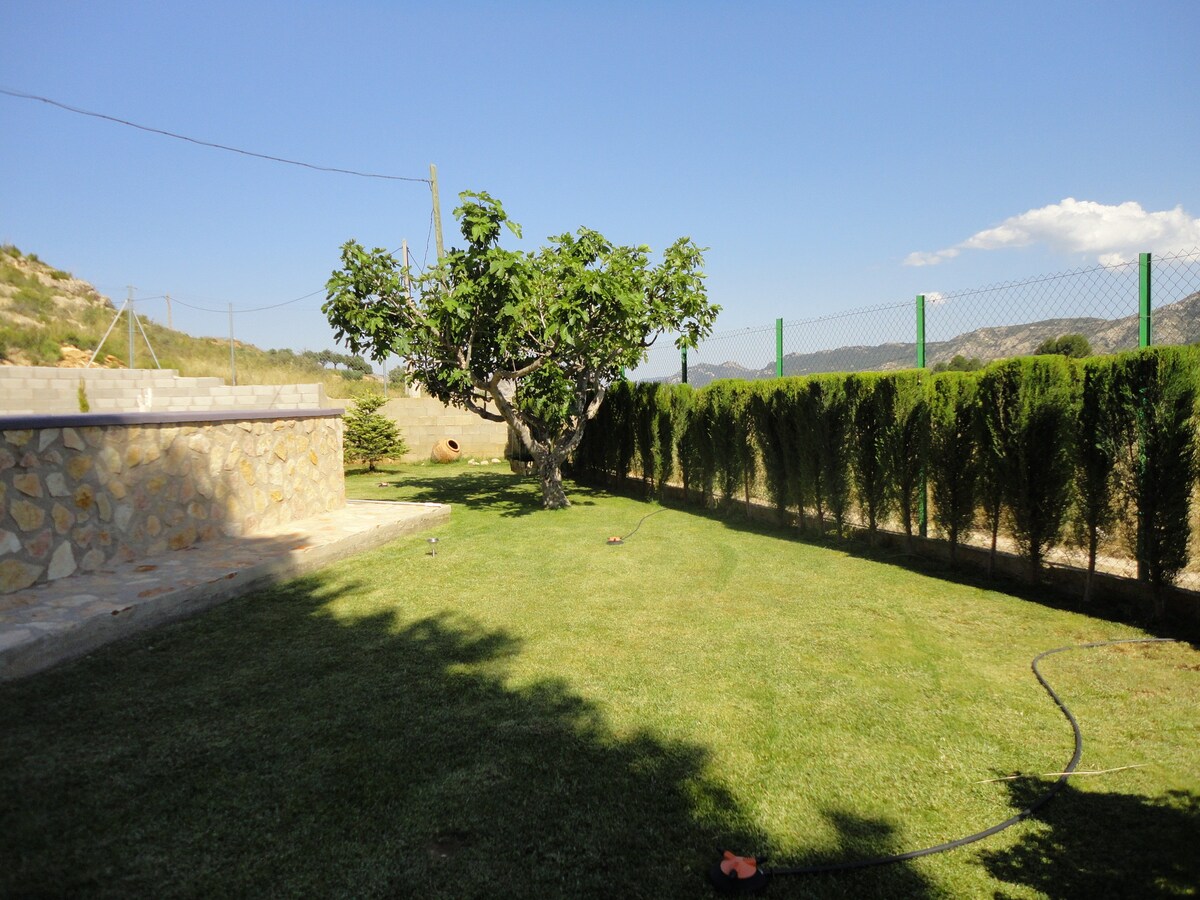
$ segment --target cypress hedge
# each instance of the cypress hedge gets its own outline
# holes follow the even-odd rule
[[[904,372],[796,377],[754,382],[721,381],[699,390],[684,386],[614,384],[574,457],[577,471],[623,480],[636,457],[645,482],[660,491],[668,480],[682,480],[686,498],[709,503],[741,493],[748,504],[758,473],[782,522],[793,509],[802,530],[814,521],[821,532],[829,518],[842,535],[854,500],[871,540],[885,523],[899,523],[911,542],[927,478],[934,523],[948,542],[952,561],[966,533],[979,523],[990,535],[989,575],[993,573],[999,537],[1004,532],[1016,542],[1027,563],[1028,578],[1037,578],[1045,556],[1068,528],[1088,554],[1088,599],[1100,545],[1118,520],[1134,523],[1127,536],[1142,578],[1160,588],[1172,583],[1188,563],[1190,502],[1197,478],[1197,401],[1200,396],[1200,348],[1157,348],[1076,362],[1058,355],[998,361],[980,372]]]

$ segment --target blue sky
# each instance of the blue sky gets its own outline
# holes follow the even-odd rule
[[[529,250],[551,235],[587,224],[619,242],[663,247],[683,234],[706,246],[709,295],[723,307],[717,331],[797,319],[1118,259],[1141,250],[1178,250],[1200,245],[1200,102],[1197,97],[1200,2],[708,3],[22,3],[0,0],[0,86],[204,140],[321,165],[421,178],[438,165],[447,245],[460,244],[451,213],[459,190],[488,190],[521,222]],[[346,238],[394,249],[406,238],[420,263],[430,234],[430,195],[426,185],[323,173],[225,153],[0,94],[0,238],[94,283],[119,303],[131,283],[141,298],[164,294],[220,313],[174,307],[174,324],[196,334],[227,334],[226,303],[241,311],[294,299],[322,288]],[[267,347],[333,348],[318,295],[288,306],[236,315],[236,337]],[[164,301],[147,299],[139,312],[165,322]]]

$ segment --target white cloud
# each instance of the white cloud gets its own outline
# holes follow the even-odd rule
[[[936,252],[914,252],[908,255],[904,261],[904,265],[917,266],[935,265],[947,259],[953,258],[959,255],[960,250],[953,248],[949,248],[944,250]]]
[[[913,252],[904,261],[905,265],[916,266],[935,265],[959,255],[963,249],[992,250],[1041,244],[1062,253],[1095,255],[1101,264],[1110,265],[1131,260],[1140,251],[1159,249],[1189,249],[1200,244],[1200,220],[1188,215],[1180,205],[1171,210],[1147,211],[1134,201],[1113,205],[1067,198],[1060,203],[1029,211],[1007,219],[996,227],[981,231],[952,247],[933,252]]]

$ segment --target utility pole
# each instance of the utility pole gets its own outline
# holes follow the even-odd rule
[[[440,263],[444,255],[444,248],[441,215],[436,165],[431,163],[430,168],[433,212],[437,253],[437,258]]]
[[[407,240],[403,238],[402,243],[402,249],[406,298],[411,304],[412,300],[412,294],[411,279],[409,269],[409,251]],[[412,387],[409,383],[405,383],[404,388],[405,393],[400,396],[416,396]],[[408,363],[406,359],[403,364],[406,371],[408,368]]]
[[[230,359],[231,371],[231,381],[233,386],[237,386],[236,366],[234,350],[234,324],[232,303],[230,302],[228,306],[229,334]]]
[[[134,286],[127,286],[128,294],[126,303],[127,309],[128,337],[128,366],[131,371],[134,367],[134,309],[133,302]]]
[[[168,326],[169,329],[173,329],[172,315],[171,298],[168,293],[165,297],[167,310]]]

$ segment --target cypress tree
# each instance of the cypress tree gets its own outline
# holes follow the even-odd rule
[[[1110,358],[1086,361],[1082,366],[1074,475],[1077,495],[1074,520],[1080,543],[1085,547],[1087,554],[1087,574],[1085,580],[1084,603],[1091,601],[1099,540],[1115,519],[1114,493],[1117,483],[1117,465],[1120,458],[1120,440],[1122,428],[1121,406],[1116,382],[1114,361]]]
[[[809,377],[799,384],[796,395],[796,410],[795,425],[798,497],[802,528],[805,520],[804,507],[810,501],[814,510],[817,532],[823,534],[825,529],[825,468],[823,464],[825,441],[824,437],[825,423],[824,412],[826,388],[822,381],[815,377]]]
[[[615,484],[620,485],[629,474],[636,451],[636,440],[634,432],[634,403],[633,384],[627,381],[619,381],[610,386],[606,395],[606,400],[613,400],[610,417],[610,427],[606,433],[606,468],[611,472]]]
[[[779,380],[757,382],[753,387],[750,399],[750,411],[756,443],[759,449],[768,493],[775,507],[781,523],[785,521],[788,508],[787,441],[783,433],[784,423],[780,415],[781,400],[784,396],[784,383]]]
[[[919,369],[895,374],[895,424],[889,431],[890,458],[888,463],[895,492],[895,506],[905,531],[907,544],[910,552],[924,483],[922,475],[925,470],[928,455],[929,425],[928,375]]]
[[[977,378],[966,373],[948,371],[933,377],[930,404],[930,450],[927,467],[935,522],[947,536],[951,562],[956,561],[960,538],[973,524],[977,502],[977,483],[979,464],[978,432],[975,427]]]
[[[1163,588],[1172,583],[1188,561],[1190,499],[1197,473],[1195,420],[1197,352],[1194,348],[1154,348],[1133,353],[1121,359],[1116,377],[1127,424],[1123,441],[1131,482],[1129,495],[1134,507],[1137,525],[1132,548],[1138,563],[1138,577],[1154,585],[1156,616],[1164,613]]]
[[[736,473],[742,485],[747,518],[751,516],[751,496],[753,483],[757,475],[759,456],[754,438],[753,399],[754,392],[752,384],[747,382],[733,384],[728,394],[733,442],[731,449],[735,464]]]
[[[714,399],[710,387],[695,393],[685,432],[685,450],[682,459],[689,473],[684,477],[699,490],[701,505],[708,505],[714,498],[714,489],[717,472],[716,455],[713,444]]]
[[[692,387],[686,384],[672,385],[670,399],[672,426],[674,435],[675,455],[676,462],[683,488],[684,502],[688,501],[689,487],[693,480],[697,465],[696,457],[689,438],[689,430],[694,413],[696,393]]]
[[[651,382],[640,382],[631,385],[631,408],[635,454],[638,460],[647,494],[653,490],[656,470],[658,466],[656,458],[659,451],[657,439],[656,414],[656,392],[659,385]]]
[[[838,536],[843,536],[850,495],[849,456],[848,444],[852,428],[851,412],[844,385],[844,375],[816,376],[810,381],[810,393],[813,398],[818,425],[816,432],[820,484],[825,505],[832,516]],[[818,504],[819,527],[824,530],[820,498]]]
[[[893,495],[893,474],[889,465],[888,441],[895,427],[896,405],[896,385],[892,377],[867,374],[855,374],[846,378],[845,389],[852,425],[852,439],[850,449],[850,466],[859,506],[867,522],[869,543],[875,547],[879,520],[885,515]]]
[[[395,422],[377,411],[387,401],[381,394],[367,393],[356,398],[354,407],[344,415],[344,440],[345,454],[348,459],[367,463],[369,472],[375,471],[377,462],[382,459],[395,458],[403,455],[408,449]]]
[[[1017,374],[1017,396],[1010,427],[1003,435],[1002,467],[1014,538],[1029,564],[1028,577],[1031,582],[1036,580],[1046,552],[1059,538],[1071,495],[1076,411],[1073,373],[1066,357],[1044,356],[1016,360],[1011,363]]]
[[[979,498],[990,537],[988,576],[994,577],[998,538],[1006,496],[1006,455],[1017,401],[1019,369],[1013,362],[1001,362],[988,367],[979,378],[977,393],[977,417],[976,424],[979,455]]]

